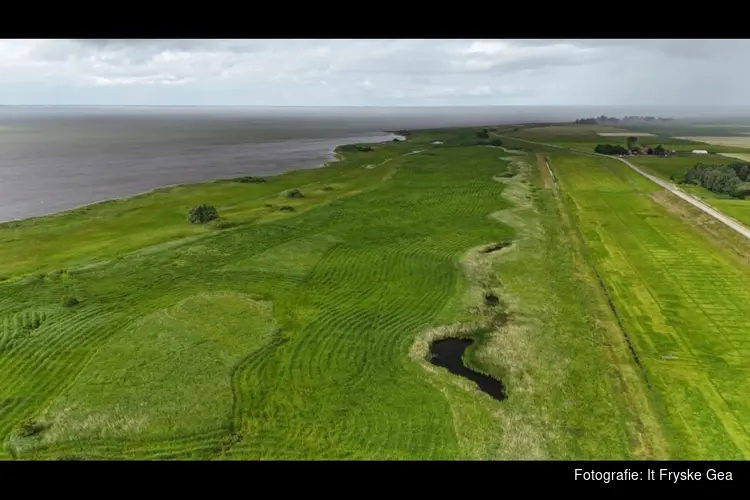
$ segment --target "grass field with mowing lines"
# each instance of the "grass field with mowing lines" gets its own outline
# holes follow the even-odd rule
[[[750,403],[745,395],[750,391],[748,355],[750,351],[750,314],[745,306],[750,298],[750,272],[731,255],[718,249],[692,223],[675,217],[652,198],[659,188],[646,189],[635,180],[642,177],[617,160],[560,154],[551,154],[551,163],[593,258],[653,388],[672,457],[682,459],[745,459],[750,457],[750,437],[745,430],[750,424]]]
[[[347,153],[345,160],[325,168],[270,177],[265,185],[218,182],[166,189],[132,199],[109,202],[69,213],[3,225],[0,234],[3,280],[0,284],[0,436],[3,458],[280,459],[598,458],[665,457],[663,433],[615,322],[585,265],[571,227],[552,189],[545,189],[531,156],[518,156],[515,177],[502,177],[510,161],[499,159],[498,148],[460,145],[477,132],[471,129],[416,132],[405,142],[377,146],[372,153]],[[468,332],[489,313],[481,299],[488,286],[500,296],[509,320],[483,329],[468,358],[471,365],[503,380],[510,397],[498,403],[467,382],[427,363],[423,356],[427,340],[452,329]],[[190,226],[185,219],[185,208],[200,202],[216,204],[222,218],[235,224],[226,229]],[[295,212],[279,213],[273,206],[289,202],[279,194],[295,186],[305,194]],[[476,251],[489,243],[511,239],[509,248],[489,254]],[[60,297],[73,294],[81,304],[63,308]]]
[[[698,159],[690,157],[671,157],[667,158],[647,157],[636,157],[629,160],[634,164],[657,176],[669,181],[673,177],[679,181],[687,170],[699,162],[710,164],[728,165],[735,162],[735,160],[718,156],[713,156],[709,158]],[[680,189],[701,199],[725,214],[750,227],[750,200],[744,199],[738,199],[727,195],[715,193],[701,186],[680,184]]]

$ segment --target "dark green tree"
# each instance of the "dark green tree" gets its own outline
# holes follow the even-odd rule
[[[195,224],[201,224],[209,222],[219,217],[217,210],[213,205],[201,204],[191,208],[188,212],[188,222]]]

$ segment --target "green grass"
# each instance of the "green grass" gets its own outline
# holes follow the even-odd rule
[[[671,215],[650,196],[658,188],[646,189],[637,182],[639,175],[616,160],[553,153],[551,163],[572,208],[593,260],[607,287],[633,345],[650,380],[669,445],[669,456],[679,459],[745,459],[750,457],[750,437],[745,430],[750,423],[750,405],[745,395],[750,389],[747,377],[747,357],[750,347],[746,333],[750,325],[746,304],[750,298],[749,271],[728,253],[719,249],[694,226]]]
[[[724,157],[716,157],[700,159],[679,157],[665,158],[634,157],[630,162],[643,167],[647,171],[666,180],[673,176],[680,181],[686,171],[700,161],[707,164],[728,165],[735,162],[736,160]],[[680,185],[681,189],[703,200],[723,213],[732,217],[750,227],[750,200],[734,198],[728,195],[714,193],[700,186],[686,185]]]
[[[5,458],[157,458],[298,459],[619,458],[664,456],[661,432],[639,375],[573,236],[572,226],[553,190],[544,188],[532,156],[517,156],[514,177],[498,177],[509,168],[508,152],[495,148],[465,145],[476,129],[416,132],[406,143],[383,144],[370,153],[347,153],[345,160],[322,169],[288,173],[259,184],[219,182],[165,189],[132,199],[113,201],[64,214],[4,225],[0,231],[0,273],[9,278],[0,284],[0,434]],[[485,328],[469,362],[486,373],[501,377],[509,393],[508,401],[495,402],[471,384],[425,362],[427,340],[484,320],[480,295],[488,285],[500,295],[511,317],[506,324]],[[198,203],[212,203],[232,228],[196,227],[186,222],[186,209]],[[512,247],[489,255],[470,250],[509,239]],[[299,187],[305,198],[285,199],[283,191]],[[81,302],[67,309],[59,302],[67,294]],[[278,212],[278,204],[296,205],[295,212]],[[28,418],[34,433],[18,432]]]

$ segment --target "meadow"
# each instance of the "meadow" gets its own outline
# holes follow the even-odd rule
[[[287,173],[259,183],[224,181],[167,188],[133,198],[105,202],[61,214],[0,225],[0,458],[13,459],[321,459],[666,458],[668,448],[655,406],[585,258],[573,225],[539,158],[521,151],[475,145],[476,129],[414,132],[406,142],[380,144],[365,152],[342,147],[339,161],[320,169]],[[508,399],[498,403],[467,381],[427,362],[428,343],[447,336],[472,336],[478,340],[467,352],[466,364],[505,383]],[[200,203],[215,204],[221,219],[204,225],[187,224],[186,209]],[[511,242],[500,251],[486,253],[487,244]],[[284,193],[296,187],[304,196],[290,199]],[[499,297],[499,305],[485,303],[489,292]]]
[[[750,317],[745,305],[750,297],[750,270],[745,262],[729,251],[718,241],[710,239],[688,218],[676,218],[664,203],[664,191],[621,163],[611,159],[559,153],[550,155],[552,167],[591,255],[591,259],[612,301],[649,385],[669,447],[669,456],[678,459],[747,459],[750,455],[750,437],[746,430],[750,420],[750,404],[745,396],[750,389],[747,379]]]
[[[707,142],[697,142],[696,139],[711,139],[707,137],[674,137],[670,132],[685,130],[662,125],[640,126],[630,126],[626,129],[603,125],[589,125],[568,124],[562,125],[519,127],[501,132],[502,136],[558,145],[563,147],[586,151],[593,151],[598,144],[625,144],[627,136],[633,136],[638,138],[639,143],[649,145],[653,147],[660,144],[667,150],[673,150],[681,154],[688,154],[695,149],[706,149]],[[713,153],[745,153],[750,154],[750,144],[748,136],[740,136],[731,138],[735,141],[730,144],[714,141],[709,149]]]
[[[680,139],[708,144],[714,146],[719,146],[737,149],[746,149],[750,148],[750,136],[743,134],[744,135],[721,136],[701,136],[679,137]]]

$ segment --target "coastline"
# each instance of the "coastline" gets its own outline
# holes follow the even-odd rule
[[[51,219],[68,215],[98,205],[137,198],[150,195],[161,191],[181,187],[214,183],[229,180],[236,177],[219,177],[209,180],[198,182],[179,183],[160,186],[148,190],[133,194],[117,197],[108,198],[84,204],[71,208],[52,212],[43,215],[0,221],[0,230],[25,222],[38,221],[44,219]],[[370,142],[344,143],[338,144],[329,151],[330,160],[314,167],[299,169],[299,168],[280,171],[270,175],[266,175],[263,177],[273,177],[301,170],[312,170],[325,168],[344,159],[344,154],[338,151],[341,147],[353,144],[384,144],[390,142],[387,140],[380,140]],[[383,134],[391,136],[390,140],[397,138],[401,141],[405,141],[407,137],[391,132],[383,131]]]

